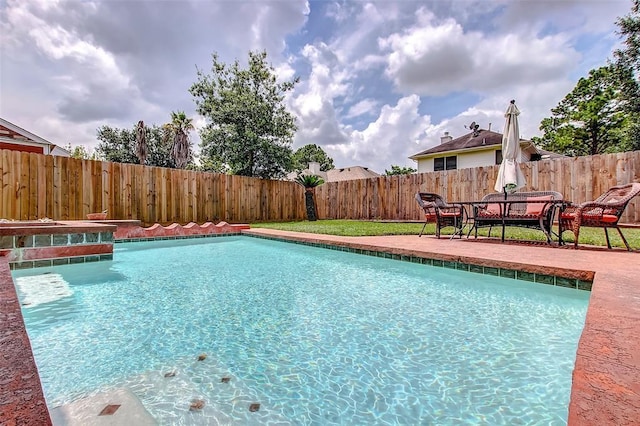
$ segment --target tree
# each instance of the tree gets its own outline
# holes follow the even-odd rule
[[[618,33],[623,39],[624,48],[614,51],[614,70],[619,83],[622,87],[622,95],[624,101],[623,107],[629,115],[628,119],[629,125],[622,131],[626,146],[626,150],[633,150],[640,149],[640,0],[634,0],[631,13],[615,21],[620,28]]]
[[[195,129],[193,128],[192,119],[186,117],[186,114],[182,111],[171,113],[171,122],[166,125],[173,135],[173,142],[171,152],[172,158],[177,168],[184,168],[188,163],[193,161],[193,155],[189,138],[189,132]]]
[[[131,129],[122,129],[103,126],[98,129],[97,138],[100,141],[96,149],[96,156],[103,160],[117,162],[138,164],[140,160],[135,152],[138,135],[138,127],[136,123]],[[168,167],[174,168],[175,165],[171,157],[172,137],[172,133],[166,129],[153,125],[152,127],[144,126],[144,137],[147,147],[147,156],[145,160],[146,164],[151,166]]]
[[[145,164],[148,153],[148,149],[147,145],[145,129],[144,123],[141,119],[136,126],[136,155],[139,160],[139,163],[143,165]]]
[[[411,174],[417,172],[417,170],[410,167],[403,167],[396,165],[391,165],[391,170],[386,170],[385,168],[385,174],[388,175],[406,175]]]
[[[314,195],[315,187],[323,184],[324,180],[318,176],[314,175],[299,175],[294,181],[305,188],[305,204],[308,221],[317,221],[317,212]]]
[[[73,147],[70,143],[64,148],[71,153],[71,158],[80,159],[92,159],[92,160],[96,159],[95,153],[90,154],[86,147],[80,145]]]
[[[284,176],[287,170],[291,170],[291,144],[296,128],[294,116],[285,109],[284,97],[287,92],[293,89],[298,80],[280,83],[276,81],[275,69],[266,63],[267,53],[263,52],[249,52],[248,68],[242,69],[237,59],[231,66],[221,62],[214,52],[210,76],[198,70],[198,81],[191,86],[190,93],[194,96],[197,107],[197,112],[206,118],[208,122],[205,128],[200,131],[202,164],[220,168],[214,171],[229,172],[233,174],[266,178],[278,178]]]
[[[101,127],[97,130],[97,138],[99,141],[96,151],[99,158],[108,161],[126,163],[137,163],[138,161],[134,151],[135,141],[135,130],[113,128],[105,125]]]
[[[631,124],[630,116],[625,113],[625,101],[621,92],[623,88],[615,74],[614,67],[610,65],[589,71],[589,77],[580,79],[574,89],[553,109],[551,117],[543,119],[540,128],[543,133],[542,138],[533,137],[533,142],[547,150],[561,153],[572,156],[589,155],[612,152],[618,152],[626,150],[629,145],[628,141],[625,137]]]
[[[618,32],[623,38],[624,49],[617,49],[614,53],[617,64],[630,68],[635,72],[636,82],[640,73],[640,0],[634,0],[631,11],[628,15],[618,19],[615,23],[621,28]]]
[[[320,164],[320,170],[325,172],[334,168],[333,159],[327,155],[327,153],[319,146],[315,144],[308,144],[295,151],[292,156],[292,171],[300,172],[308,167],[309,162],[316,162]]]

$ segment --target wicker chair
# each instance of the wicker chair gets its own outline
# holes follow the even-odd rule
[[[559,231],[560,237],[564,231],[572,231],[575,238],[574,247],[577,248],[580,230],[581,227],[599,227],[604,229],[606,239],[608,248],[611,249],[611,246],[608,233],[608,228],[616,228],[629,252],[631,249],[619,227],[618,222],[627,205],[631,199],[640,193],[640,183],[631,183],[625,185],[615,186],[611,188],[605,193],[593,201],[588,201],[579,205],[573,205],[568,207],[561,213],[559,221]]]
[[[456,228],[456,232],[462,236],[462,228],[464,224],[464,210],[461,206],[448,204],[440,195],[432,193],[417,193],[415,197],[419,205],[423,209],[425,216],[425,222],[419,236],[421,237],[428,222],[436,222],[436,237],[440,239],[440,232],[442,228],[450,226]]]

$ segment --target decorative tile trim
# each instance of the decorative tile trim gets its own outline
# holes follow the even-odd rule
[[[47,259],[43,259],[24,261],[13,262],[9,263],[10,270],[30,269],[40,267],[48,267],[72,264],[87,263],[108,260],[113,260],[113,254],[97,254],[95,255],[91,255],[71,257],[67,257]]]
[[[552,275],[535,273],[504,268],[494,267],[464,263],[455,261],[447,261],[425,257],[402,255],[382,251],[359,249],[331,244],[316,242],[296,240],[291,240],[286,238],[273,236],[250,234],[241,234],[245,237],[247,237],[277,241],[348,252],[365,255],[422,264],[432,266],[466,271],[476,273],[537,283],[564,287],[587,291],[591,291],[592,286],[592,282],[583,280]]]
[[[234,236],[238,236],[243,235],[239,232],[228,232],[230,233],[210,234],[179,235],[171,236],[143,237],[139,238],[118,238],[114,239],[114,243],[120,244],[121,243],[142,242],[146,242],[164,240],[178,240],[191,239],[210,238],[214,238]]]

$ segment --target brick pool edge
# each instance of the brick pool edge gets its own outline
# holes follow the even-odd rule
[[[37,368],[22,316],[20,304],[17,296],[6,256],[0,256],[0,341],[2,345],[2,353],[0,357],[0,424],[5,425],[19,424],[44,426],[51,425],[51,421],[44,396]]]

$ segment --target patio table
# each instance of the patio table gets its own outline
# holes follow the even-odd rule
[[[488,204],[498,204],[500,209],[499,218],[501,222],[502,232],[501,241],[504,242],[505,228],[511,224],[518,226],[518,216],[512,216],[508,214],[511,204],[541,204],[548,205],[555,210],[557,209],[560,214],[568,207],[572,205],[571,201],[565,200],[501,200],[493,199],[490,201],[458,201],[450,202],[451,205],[459,206],[463,211],[464,222],[457,228],[452,237],[459,234],[462,236],[463,229],[467,226],[471,225],[467,234],[468,239],[472,231],[476,228],[475,215],[476,207],[481,206],[485,206]],[[539,229],[543,231],[550,245],[552,241],[552,226],[555,215],[554,211],[548,226],[544,226],[544,216],[540,214],[539,221]],[[555,234],[558,238],[558,244],[563,245],[562,234]],[[470,207],[475,214],[470,214],[467,210]],[[528,222],[532,222],[530,216]]]

